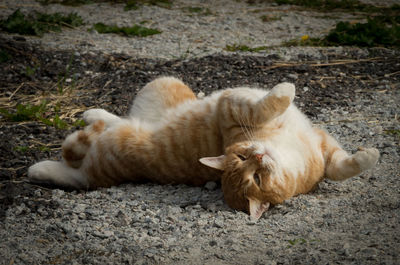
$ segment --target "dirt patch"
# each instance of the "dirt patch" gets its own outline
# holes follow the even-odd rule
[[[0,49],[8,54],[9,59],[0,63],[0,107],[14,114],[18,104],[35,105],[46,100],[48,104],[44,117],[52,121],[57,114],[67,125],[66,129],[58,129],[35,119],[21,122],[11,122],[2,114],[0,130],[0,214],[1,238],[6,239],[0,250],[0,257],[8,262],[24,263],[39,262],[64,263],[68,260],[95,263],[132,263],[143,264],[192,262],[197,264],[212,263],[227,264],[249,262],[256,264],[317,263],[335,262],[340,263],[371,264],[378,262],[394,265],[398,259],[399,239],[398,169],[399,149],[399,51],[380,49],[363,50],[348,48],[344,54],[333,53],[326,49],[322,51],[323,57],[314,58],[300,53],[296,62],[280,61],[278,54],[265,57],[216,55],[186,60],[163,60],[137,59],[123,54],[81,53],[74,51],[49,51],[18,38],[0,38]],[[181,186],[130,185],[90,192],[65,192],[26,183],[26,171],[36,160],[60,158],[60,144],[67,134],[78,128],[77,124],[83,111],[92,107],[104,108],[118,115],[124,115],[138,90],[151,80],[161,75],[172,75],[183,79],[195,92],[208,94],[215,90],[244,85],[270,88],[280,82],[287,81],[295,83],[297,89],[295,102],[313,121],[326,127],[350,150],[362,145],[379,147],[382,155],[381,165],[374,171],[344,183],[323,182],[314,194],[296,197],[281,206],[276,207],[257,223],[251,222],[245,214],[232,211],[225,206],[218,186],[210,189]]]

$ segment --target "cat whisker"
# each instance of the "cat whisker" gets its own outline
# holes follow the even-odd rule
[[[235,109],[234,109],[236,117],[237,115],[239,125],[246,138],[248,141],[252,142],[251,134],[248,129],[241,114]]]

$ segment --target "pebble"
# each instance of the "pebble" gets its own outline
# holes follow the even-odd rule
[[[216,189],[217,187],[217,183],[213,181],[210,181],[206,183],[204,187],[208,190],[211,191]]]

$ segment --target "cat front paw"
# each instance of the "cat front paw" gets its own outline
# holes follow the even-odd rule
[[[354,154],[354,158],[360,168],[360,171],[364,171],[374,167],[378,160],[380,155],[378,150],[374,148],[359,148],[359,151]]]
[[[283,82],[273,87],[273,88],[271,91],[271,95],[273,95],[279,98],[281,98],[285,97],[289,98],[289,101],[292,102],[295,96],[295,88],[294,84],[286,82]]]

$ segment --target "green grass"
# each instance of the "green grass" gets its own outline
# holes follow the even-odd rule
[[[352,24],[348,22],[341,22],[337,23],[336,27],[330,31],[326,37],[320,38],[312,38],[293,40],[283,43],[283,46],[348,46],[371,47],[375,47],[379,46],[386,47],[400,47],[400,25],[395,18],[391,18],[380,16],[366,20],[368,23],[358,23]]]
[[[386,134],[395,136],[400,137],[400,130],[398,129],[386,129],[388,130],[384,130],[384,131]]]
[[[303,238],[296,238],[298,239],[288,240],[288,243],[291,245],[289,246],[293,246],[299,244],[305,244],[307,241]]]
[[[232,45],[226,45],[225,50],[227,51],[234,52],[238,51],[245,52],[258,52],[269,49],[267,48],[269,47],[265,46],[253,47],[253,48],[246,45],[234,44]]]
[[[40,146],[32,146],[34,147],[26,146],[15,146],[13,149],[17,152],[21,153],[25,153],[29,151],[33,151],[48,152],[52,150],[47,146],[42,145]]]
[[[114,33],[117,34],[127,36],[135,36],[144,37],[156,34],[160,34],[162,32],[156,29],[153,29],[138,25],[134,25],[131,27],[119,27],[115,25],[108,25],[101,23],[96,23],[93,27],[96,31],[102,34]]]
[[[13,112],[6,109],[0,108],[0,114],[2,114],[6,120],[13,122],[35,121],[39,121],[47,125],[52,126],[58,129],[66,129],[68,126],[67,122],[61,119],[58,114],[59,110],[50,111],[47,107],[48,102],[44,101],[38,105],[34,105],[28,104],[26,105],[22,104],[18,104]],[[48,113],[52,113],[55,115],[52,117],[48,117]]]
[[[0,20],[0,28],[4,31],[11,33],[17,33],[23,35],[31,35],[42,36],[43,34],[51,31],[56,32],[61,32],[62,26],[73,27],[79,26],[83,24],[83,21],[81,17],[75,13],[70,13],[66,15],[59,13],[49,14],[37,12],[33,14],[29,15],[25,15],[18,9],[13,13],[5,20]]]
[[[337,27],[329,32],[329,33],[324,39],[328,44],[351,45],[365,47],[381,46],[390,47],[400,47],[400,25],[397,23],[390,25],[388,25],[378,18],[374,18],[372,19],[368,19],[368,23],[361,23],[351,24],[348,22],[340,22],[335,26]]]
[[[29,105],[18,104],[14,112],[9,112],[8,110],[0,108],[0,113],[5,116],[6,119],[13,122],[19,122],[26,121],[37,120],[42,118],[46,109],[47,101],[46,103],[45,101],[38,105],[33,105],[27,104]]]
[[[274,21],[282,19],[281,18],[281,16],[273,15],[263,15],[259,18],[264,22],[270,22]]]
[[[378,7],[374,5],[363,3],[358,0],[275,0],[276,3],[280,5],[284,5],[284,4],[301,6],[313,9],[320,11],[324,11],[329,12],[333,10],[344,10],[353,12],[357,12],[376,13],[376,12],[385,13],[389,12],[390,13],[395,12],[400,10],[400,5],[396,4],[389,7]]]
[[[124,10],[126,11],[139,9],[141,6],[146,5],[153,5],[165,8],[171,8],[172,6],[172,1],[170,0],[36,0],[43,5],[58,4],[70,6],[78,6],[97,3],[105,3],[107,2],[113,4],[125,4]]]
[[[207,16],[212,14],[211,10],[209,8],[205,8],[196,6],[191,6],[193,7],[186,7],[182,8],[182,10],[191,14],[193,14]]]
[[[29,146],[18,146],[14,147],[14,150],[20,153],[25,153],[29,150],[30,150]]]
[[[56,4],[60,4],[70,6],[78,6],[82,5],[91,4],[95,3],[97,1],[89,0],[36,0],[43,5]]]
[[[126,4],[125,5],[124,10],[127,11],[132,10],[136,10],[140,8],[141,6],[146,5],[152,5],[165,8],[171,8],[172,6],[172,1],[168,0],[123,0],[119,1]]]

